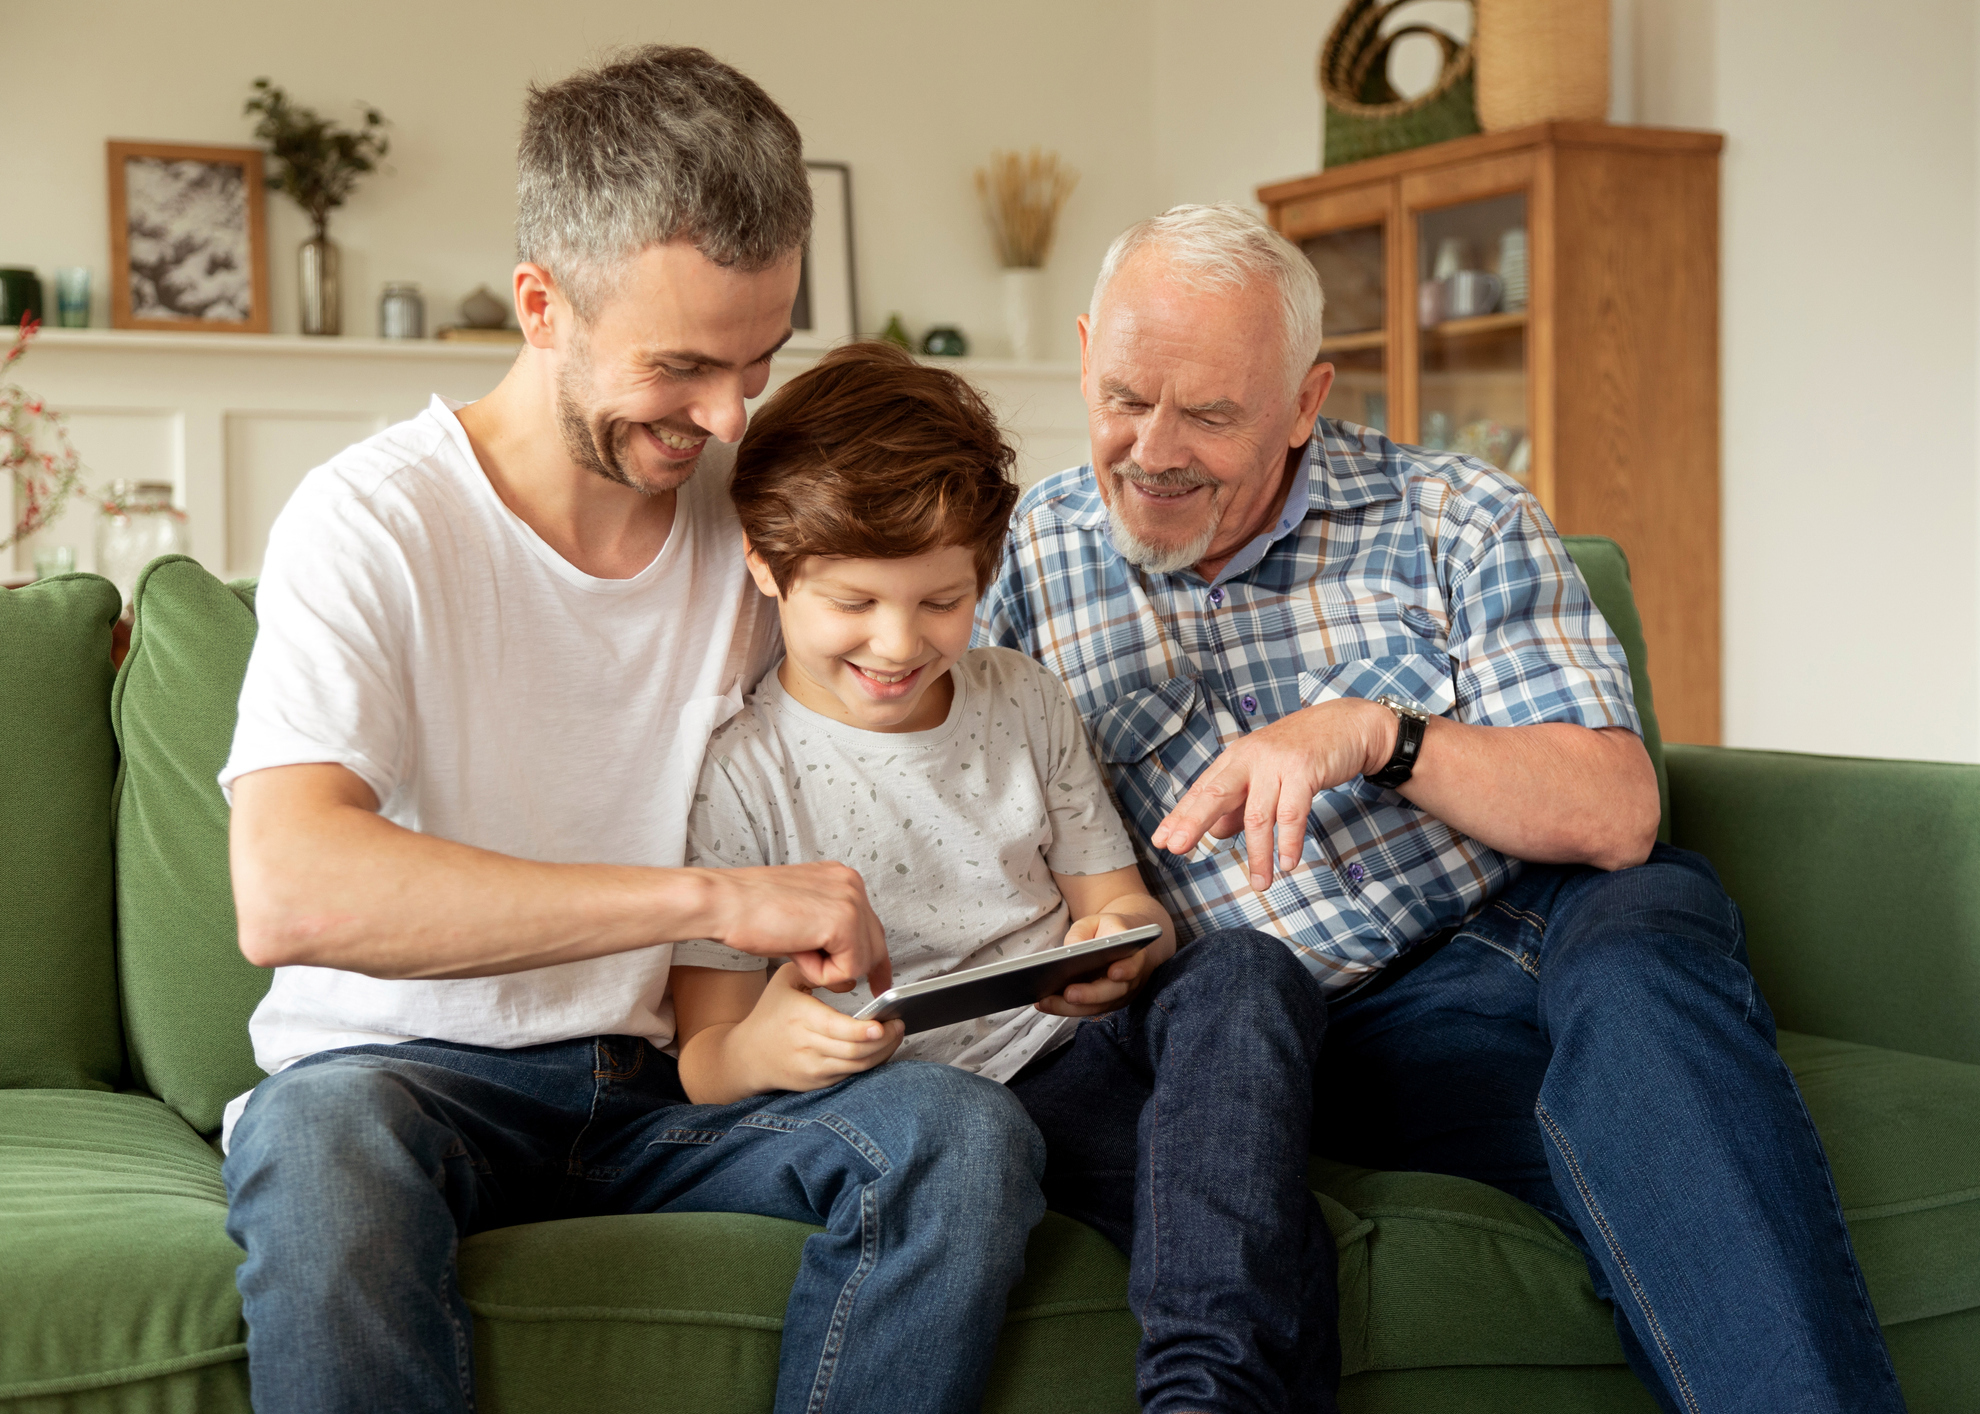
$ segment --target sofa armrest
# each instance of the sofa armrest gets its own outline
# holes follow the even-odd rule
[[[1781,1026],[1813,1034],[1969,1062],[1980,1062],[1980,766],[1840,757],[1667,745],[1673,843],[1710,858],[1745,917],[1752,968]]]

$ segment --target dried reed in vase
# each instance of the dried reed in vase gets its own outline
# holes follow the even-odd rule
[[[1000,263],[1006,268],[1043,268],[1049,255],[1059,216],[1078,179],[1077,174],[1061,166],[1057,153],[1043,153],[1035,146],[1028,154],[993,152],[988,169],[977,169],[975,183],[998,249]]]

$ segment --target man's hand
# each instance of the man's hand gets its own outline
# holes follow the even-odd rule
[[[803,864],[704,871],[713,895],[710,905],[713,916],[707,936],[744,952],[767,957],[789,957],[805,985],[844,993],[865,976],[876,996],[891,987],[891,968],[883,928],[869,901],[863,880],[856,870],[835,861]]]
[[[794,965],[775,970],[751,1012],[720,1043],[734,1061],[737,1075],[747,1076],[747,1093],[817,1090],[883,1063],[897,1050],[905,1036],[905,1022],[857,1021],[810,995],[806,982]]]
[[[1383,767],[1394,748],[1398,725],[1394,713],[1371,701],[1347,698],[1306,707],[1250,734],[1228,747],[1191,787],[1151,836],[1151,845],[1181,856],[1193,850],[1206,832],[1221,839],[1243,830],[1251,888],[1263,892],[1271,885],[1274,829],[1277,833],[1277,863],[1286,872],[1298,863],[1313,799],[1321,792]]]
[[[1069,985],[1061,994],[1045,998],[1036,1004],[1036,1009],[1053,1015],[1079,1017],[1099,1015],[1126,1005],[1156,969],[1173,956],[1176,947],[1171,930],[1164,929],[1164,934],[1131,956],[1112,963],[1103,978]],[[1123,932],[1151,920],[1112,913],[1100,913],[1076,920],[1069,928],[1063,944],[1079,943],[1107,934]]]

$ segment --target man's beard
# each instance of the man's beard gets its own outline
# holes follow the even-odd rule
[[[1151,475],[1131,460],[1122,460],[1109,468],[1109,474],[1118,481],[1130,481],[1156,490],[1169,491],[1200,487],[1212,488],[1209,515],[1203,528],[1182,545],[1160,546],[1141,538],[1130,528],[1118,507],[1124,490],[1116,483],[1108,503],[1111,543],[1129,561],[1153,573],[1173,573],[1201,562],[1220,528],[1226,492],[1223,485],[1195,466]]]
[[[682,465],[680,478],[666,487],[639,480],[625,465],[627,448],[638,428],[631,424],[615,423],[601,417],[594,422],[590,404],[592,388],[587,344],[579,341],[558,376],[556,396],[556,417],[566,448],[575,463],[602,478],[651,497],[687,481],[698,461]]]

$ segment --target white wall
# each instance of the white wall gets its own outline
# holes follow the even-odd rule
[[[1246,199],[1257,184],[1317,167],[1320,111],[1313,62],[1339,1],[1003,0],[995,8],[897,0],[831,6],[776,0],[719,10],[665,1],[572,0],[549,23],[529,0],[417,5],[354,0],[314,17],[234,0],[189,0],[162,26],[153,7],[108,0],[10,8],[11,50],[43,58],[12,69],[0,152],[0,263],[105,265],[103,142],[108,137],[244,143],[239,105],[251,78],[265,73],[326,110],[363,97],[396,120],[394,172],[373,178],[333,224],[349,261],[348,329],[369,334],[377,289],[387,278],[421,280],[439,317],[474,283],[503,284],[510,262],[512,144],[524,83],[561,76],[615,43],[660,40],[703,44],[761,79],[805,129],[811,155],[853,163],[864,328],[898,308],[912,328],[958,321],[988,355],[1002,353],[995,261],[974,204],[969,175],[993,147],[1045,144],[1083,174],[1052,269],[1060,356],[1105,242],[1130,220],[1178,200]],[[1723,284],[1726,738],[1733,745],[1980,760],[1980,487],[1980,308],[1980,57],[1973,0],[1805,0],[1794,6],[1739,0],[1617,0],[1618,116],[1725,130]],[[277,328],[294,328],[292,249],[305,233],[295,211],[271,199]]]
[[[345,253],[346,333],[374,334],[377,294],[386,280],[419,280],[429,299],[429,323],[451,322],[458,299],[482,281],[503,292],[513,261],[513,152],[525,85],[559,78],[618,45],[651,41],[700,44],[759,79],[800,124],[810,157],[850,162],[853,172],[862,327],[876,330],[895,309],[915,332],[938,321],[960,323],[983,356],[1005,355],[995,258],[970,179],[994,148],[1053,147],[1081,174],[1052,263],[1057,357],[1076,352],[1071,322],[1107,241],[1155,200],[1149,121],[1150,32],[1146,0],[999,0],[996,8],[900,0],[841,5],[779,0],[724,6],[645,0],[584,0],[547,7],[535,0],[408,4],[401,0],[350,0],[310,11],[247,0],[187,0],[162,24],[156,5],[118,0],[6,6],[9,52],[42,56],[10,68],[0,164],[0,264],[94,266],[102,321],[108,252],[104,140],[114,138],[248,145],[251,126],[239,110],[254,77],[268,74],[298,100],[349,121],[360,98],[393,120],[391,171],[368,177],[331,226]],[[309,232],[290,201],[270,194],[271,272],[277,333],[296,330],[294,248]]]

